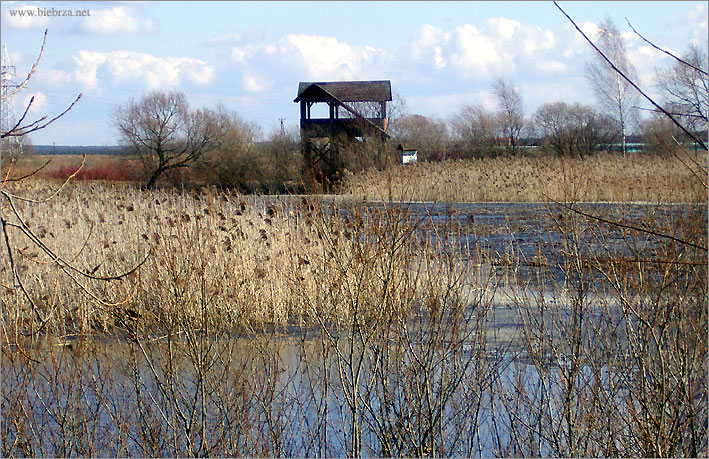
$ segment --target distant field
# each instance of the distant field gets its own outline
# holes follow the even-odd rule
[[[52,145],[32,145],[31,148],[35,154],[44,155],[80,155],[84,154],[91,155],[114,155],[125,154],[130,151],[130,147],[114,145],[112,146],[74,146]]]

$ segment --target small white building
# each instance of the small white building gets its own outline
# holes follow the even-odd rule
[[[407,164],[412,164],[418,162],[418,153],[417,149],[415,149],[409,146],[403,145],[405,144],[400,144],[397,149],[397,150],[401,151],[401,155],[402,164],[406,165]]]

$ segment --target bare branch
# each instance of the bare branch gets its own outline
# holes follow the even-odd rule
[[[644,233],[671,240],[679,243],[688,246],[701,250],[705,252],[709,252],[709,248],[676,237],[668,234],[662,233],[645,228],[630,225],[590,214],[574,207],[570,204],[564,203],[548,198],[552,202],[570,211],[591,219],[610,225]]]
[[[17,86],[14,90],[2,96],[3,99],[8,99],[15,95],[27,85],[35,72],[37,68],[43,53],[46,42],[48,30],[46,28],[45,30],[42,45],[38,56],[30,71],[24,81]]]
[[[2,184],[21,181],[32,176],[36,174],[46,167],[51,161],[49,158],[43,165],[29,173],[23,176],[19,177],[9,178],[9,174],[11,170],[11,166],[8,170],[6,174],[4,179],[2,180]]]
[[[119,280],[130,275],[138,270],[148,259],[150,255],[149,250],[142,261],[127,271],[116,275],[108,276],[95,276],[85,272],[73,265],[71,261],[68,261],[58,255],[44,243],[41,240],[26,224],[10,195],[3,190],[1,192],[8,200],[12,212],[21,225],[12,224],[3,220],[4,225],[10,225],[19,229],[38,247],[43,251],[59,266],[66,272],[71,271],[75,272],[84,277],[89,279],[105,281]]]
[[[703,120],[705,118],[703,116],[694,114],[675,112],[669,111],[672,115],[681,116],[688,118],[692,118],[699,119]],[[636,106],[632,107],[638,110],[647,111],[655,113],[662,113],[662,112],[656,109],[646,108]]]
[[[62,185],[52,192],[48,197],[43,199],[37,200],[30,199],[15,195],[10,193],[5,190],[2,190],[2,194],[6,196],[9,199],[17,199],[26,202],[38,204],[43,203],[48,201],[54,197],[68,184],[70,180],[74,178],[84,166],[86,159],[86,153],[83,154],[82,162],[79,166],[62,184]]]
[[[647,100],[658,109],[695,142],[701,146],[705,150],[709,150],[706,144],[682,125],[669,113],[644,92],[630,79],[619,69],[615,65],[588,37],[565,11],[554,0],[554,4],[572,24],[575,28],[583,37],[602,57],[617,73],[627,81]]]
[[[63,116],[72,109],[77,102],[81,99],[83,93],[80,93],[74,101],[62,112],[58,115],[42,124],[38,124],[48,118],[45,116],[34,122],[28,125],[20,127],[16,127],[4,133],[0,134],[0,138],[13,137],[19,137],[45,128]]]
[[[683,64],[708,77],[709,73],[680,58],[668,51],[659,47],[647,39],[643,36],[631,25],[630,21],[626,18],[628,25],[633,31],[637,35],[644,41],[648,44],[655,49],[664,53],[668,55]]]
[[[28,113],[29,110],[34,102],[35,96],[32,96],[26,107],[24,112],[22,116],[17,122],[8,132],[8,133],[15,132],[20,126],[26,117]]]

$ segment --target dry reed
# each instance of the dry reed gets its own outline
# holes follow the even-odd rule
[[[343,193],[370,200],[387,200],[390,185],[394,196],[413,201],[442,202],[546,202],[551,201],[622,202],[700,202],[706,199],[706,191],[698,188],[694,174],[677,157],[667,156],[634,155],[623,158],[616,155],[604,154],[585,158],[523,157],[490,158],[397,166],[388,171],[369,170],[360,174],[347,176]],[[706,165],[706,157],[696,156],[696,160]]]

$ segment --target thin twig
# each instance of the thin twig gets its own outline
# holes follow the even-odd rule
[[[10,131],[0,134],[0,138],[13,137],[19,137],[45,128],[52,123],[63,116],[72,109],[77,102],[81,99],[83,93],[80,93],[72,103],[61,113],[43,124],[39,124],[48,117],[45,116],[26,126],[20,127],[15,131]]]
[[[706,144],[677,121],[672,115],[659,105],[650,97],[646,94],[628,77],[619,69],[615,65],[588,37],[565,11],[560,7],[556,1],[553,1],[554,4],[572,24],[583,37],[600,55],[611,67],[615,71],[622,77],[632,86],[647,100],[664,114],[677,126],[694,141],[698,144],[705,150],[709,150]]]
[[[35,204],[39,204],[47,202],[57,196],[62,189],[68,184],[70,180],[74,178],[84,166],[86,159],[86,153],[84,153],[82,158],[82,162],[76,170],[63,182],[61,186],[54,191],[47,197],[40,200],[36,200],[22,197],[8,192],[4,190],[1,191],[2,195],[3,195],[10,200],[12,199],[16,199],[21,201]]]
[[[653,130],[653,132],[657,138],[682,164],[686,168],[696,177],[702,186],[706,189],[708,188],[705,178],[708,172],[700,165],[690,157],[690,159],[699,169],[702,173],[702,175],[700,175],[681,158],[677,152],[676,154],[674,147],[671,146],[663,139],[656,133]],[[672,137],[674,142],[678,145],[680,149],[685,150],[673,135]]]
[[[673,115],[686,117],[687,118],[692,118],[705,120],[704,116],[700,115],[686,113],[672,112],[667,112]],[[648,111],[654,113],[663,113],[659,110],[655,109],[636,106],[633,106],[632,108],[643,111]]]
[[[8,99],[16,94],[26,86],[29,82],[32,76],[35,72],[37,68],[43,53],[46,42],[47,37],[48,29],[45,29],[42,45],[38,56],[30,71],[24,81],[17,86],[13,91],[2,96],[3,99]]]
[[[607,219],[584,212],[579,209],[575,208],[571,205],[548,198],[552,202],[568,210],[583,216],[589,218],[614,226],[653,235],[659,237],[669,239],[684,245],[690,246],[703,251],[708,252],[709,250],[705,247],[673,236],[648,229],[626,224],[616,221]]]
[[[685,65],[706,76],[709,75],[707,72],[691,64],[680,58],[668,51],[659,47],[647,39],[643,36],[631,25],[630,21],[626,17],[626,21],[628,25],[631,29],[637,35],[644,41],[652,47],[670,56],[681,63]]]
[[[9,174],[10,170],[8,171],[5,178],[3,179],[2,184],[10,182],[14,182],[21,181],[30,177],[36,174],[46,167],[53,160],[49,158],[43,165],[31,172],[21,177],[17,177],[9,178]]]
[[[26,117],[27,115],[29,110],[34,102],[35,96],[32,96],[26,107],[24,112],[20,119],[17,122],[7,133],[11,133],[17,130],[20,126]]]

